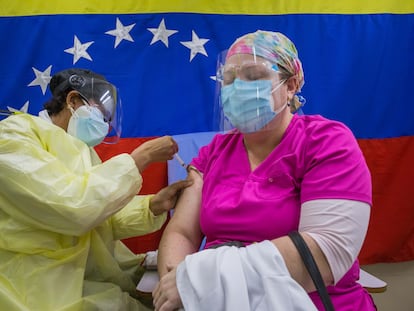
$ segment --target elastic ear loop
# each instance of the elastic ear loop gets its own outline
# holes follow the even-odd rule
[[[71,105],[68,105],[70,111],[72,116],[75,115],[77,115],[75,110],[74,109]]]
[[[278,84],[271,90],[270,94],[272,94],[282,86],[287,80],[286,79],[281,81],[280,80],[279,84]],[[273,111],[276,114],[278,114],[286,108],[286,106],[289,106],[289,104],[287,101],[284,105]],[[272,95],[271,98],[271,104],[274,108],[274,101]]]

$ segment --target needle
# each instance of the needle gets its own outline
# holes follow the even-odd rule
[[[182,158],[177,154],[179,153],[174,154],[174,156],[175,158],[183,168],[187,170],[188,165],[186,164],[185,163]]]
[[[185,163],[181,157],[180,157],[177,152],[175,155],[174,153],[174,157],[185,170],[189,173],[190,170],[194,170],[196,173],[202,177],[202,174],[193,166]]]

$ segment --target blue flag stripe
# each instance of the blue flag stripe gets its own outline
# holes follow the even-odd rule
[[[50,95],[48,89],[44,95],[40,81],[49,69],[51,74],[68,67],[86,67],[104,74],[108,79],[119,87],[124,109],[123,137],[139,137],[178,134],[213,130],[213,107],[216,83],[210,77],[215,75],[216,57],[219,52],[229,46],[234,39],[242,34],[260,29],[282,31],[295,42],[305,69],[305,84],[301,94],[308,100],[303,111],[308,114],[317,113],[346,123],[358,138],[382,138],[414,135],[414,123],[412,119],[414,108],[409,91],[414,89],[414,80],[410,77],[414,69],[414,14],[395,15],[391,14],[357,14],[347,15],[325,14],[269,15],[232,15],[177,13],[131,14],[53,15],[0,18],[0,35],[5,46],[0,50],[0,82],[2,86],[0,97],[0,108],[5,110],[9,106],[18,109],[29,100],[29,112],[36,114]],[[115,29],[117,19],[125,26],[132,26],[129,33],[132,41],[125,38],[116,45],[116,36],[106,33]],[[176,31],[167,38],[168,46],[161,40],[151,43],[155,35],[148,29],[158,29],[163,20],[167,29]],[[77,59],[69,50],[74,50],[76,39],[86,52]],[[201,40],[199,48],[193,51],[184,44]],[[40,76],[37,80],[35,69]]]

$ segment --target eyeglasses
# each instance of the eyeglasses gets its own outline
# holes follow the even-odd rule
[[[227,64],[219,68],[217,72],[216,79],[223,85],[228,85],[233,83],[236,78],[246,81],[265,80],[270,80],[278,73],[278,69],[277,65],[272,64],[269,62],[245,62],[240,65],[231,64]]]
[[[84,95],[78,92],[79,96],[82,98],[84,105],[91,107],[95,107],[99,109],[101,112],[103,116],[105,122],[110,123],[112,118],[111,113],[105,109],[105,105],[101,103],[106,101],[107,100],[102,100],[104,97],[105,96],[101,97],[100,102],[96,102],[94,98],[87,99]],[[106,96],[108,92],[104,94]]]

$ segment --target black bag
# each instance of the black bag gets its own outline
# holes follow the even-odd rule
[[[311,277],[320,296],[326,311],[335,311],[331,300],[326,288],[319,270],[313,257],[307,245],[298,231],[294,231],[290,233],[289,232],[289,236],[295,245],[303,261],[305,266]]]

